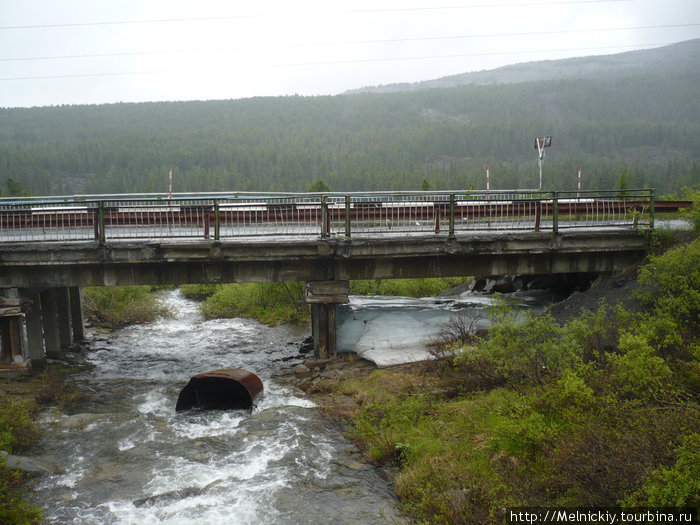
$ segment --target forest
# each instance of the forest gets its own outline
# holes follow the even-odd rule
[[[675,193],[700,181],[700,103],[697,96],[700,66],[696,60],[666,60],[663,70],[652,62],[614,74],[483,85],[473,84],[388,92],[361,92],[319,97],[265,97],[236,100],[145,103],[0,109],[0,182],[10,179],[36,195],[58,195],[131,192],[160,193],[168,192],[168,166],[174,166],[174,191],[307,191],[320,180],[336,191],[447,189],[476,189],[485,187],[485,165],[490,164],[491,189],[532,188],[538,185],[538,169],[534,138],[545,134],[554,137],[544,162],[544,189],[576,190],[578,166],[582,167],[582,189],[614,189],[623,176],[629,187],[654,187],[659,195]],[[548,63],[532,63],[539,71]],[[692,41],[697,53],[700,42]]]

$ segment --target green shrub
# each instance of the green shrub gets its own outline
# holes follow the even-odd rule
[[[134,286],[132,287],[91,287],[82,289],[85,309],[88,314],[93,316],[100,322],[112,328],[120,327],[128,324],[153,322],[160,316],[168,315],[168,310],[152,292],[151,288],[147,286]]]
[[[697,339],[700,334],[700,237],[687,244],[676,247],[661,255],[651,257],[648,264],[644,265],[639,272],[640,291],[638,295],[651,309],[655,315],[664,318],[667,326],[664,331],[674,331],[683,343],[690,345],[697,345]],[[650,336],[656,339],[654,326],[645,326],[647,330],[651,329]],[[668,346],[678,346],[678,341],[671,341]]]
[[[0,523],[10,525],[30,525],[39,524],[41,517],[41,511],[33,507],[25,500],[24,495],[26,488],[26,476],[17,470],[9,468],[5,465],[5,459],[0,455]],[[0,449],[12,453],[21,453],[30,447],[40,435],[33,421],[33,406],[28,403],[13,402],[3,399],[0,405]]]
[[[187,298],[198,301],[202,301],[213,295],[218,289],[219,285],[215,284],[185,284],[179,286],[182,293]]]
[[[426,278],[424,279],[384,279],[352,281],[350,284],[350,293],[354,295],[366,295],[420,297],[431,297],[451,288],[456,285],[466,281],[462,278]]]
[[[696,234],[700,233],[700,186],[696,186],[696,188],[692,188],[686,187],[682,189],[684,199],[690,200],[694,203],[690,209],[683,212],[682,216],[690,221],[694,228]]]
[[[0,522],[4,525],[37,525],[40,523],[42,514],[40,509],[34,507],[29,504],[24,497],[27,483],[26,476],[17,470],[6,467],[4,458],[0,457]]]
[[[495,370],[503,376],[510,386],[517,388],[520,384],[529,384],[541,387],[558,378],[563,371],[571,366],[577,351],[572,341],[564,341],[562,337],[565,333],[552,316],[548,314],[538,316],[527,314],[523,320],[512,316],[501,316],[501,321],[491,326],[488,336],[481,345],[481,349],[474,357],[488,357],[495,365]]]
[[[253,283],[220,285],[212,295],[206,299],[202,306],[203,315],[208,319],[217,318],[228,318],[243,317],[252,318],[264,323],[271,325],[292,321],[306,321],[309,317],[309,309],[304,301],[305,289],[305,284],[300,282],[291,283]]]
[[[621,354],[612,354],[608,356],[611,366],[610,378],[615,387],[617,395],[627,398],[639,398],[648,400],[661,399],[669,392],[671,385],[672,371],[661,357],[655,355],[654,351],[643,337],[627,333],[622,333],[619,346]]]
[[[639,490],[625,500],[624,504],[632,506],[681,507],[700,507],[700,434],[693,433],[686,436],[682,444],[674,450],[676,459],[674,464],[669,469],[661,465],[653,471]]]
[[[18,453],[27,449],[38,437],[38,432],[33,422],[33,413],[34,407],[27,402],[15,402],[4,400],[0,404],[0,450],[4,450],[11,453]]]

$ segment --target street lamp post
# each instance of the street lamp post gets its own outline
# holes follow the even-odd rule
[[[545,154],[545,148],[551,147],[552,136],[545,136],[543,137],[536,137],[534,146],[538,151],[539,178],[539,189],[542,190],[542,165],[544,160]]]

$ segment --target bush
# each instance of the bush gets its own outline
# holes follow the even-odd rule
[[[0,522],[4,525],[39,525],[42,515],[41,510],[30,505],[24,498],[23,494],[27,483],[25,475],[15,469],[11,469],[5,466],[5,459],[0,456]]]
[[[425,279],[383,279],[352,281],[350,284],[350,293],[354,295],[374,295],[387,296],[424,297],[431,297],[451,288],[457,284],[464,282],[466,279],[458,278],[427,278]]]
[[[34,407],[30,404],[26,402],[14,402],[3,400],[0,404],[0,450],[4,450],[11,453],[18,453],[27,449],[38,437],[38,432],[33,422],[33,415]]]
[[[82,289],[85,309],[88,314],[93,316],[100,322],[112,328],[116,328],[133,323],[145,323],[154,321],[160,316],[168,315],[168,309],[160,303],[149,286],[134,286],[132,287],[91,287]]]
[[[184,284],[179,287],[184,296],[190,299],[198,301],[202,301],[213,295],[218,289],[219,285],[213,284]]]
[[[682,216],[690,221],[694,228],[695,234],[700,234],[700,187],[696,186],[697,189],[686,187],[682,190],[684,199],[693,201],[692,208],[683,212]]]
[[[674,248],[661,255],[651,257],[648,264],[641,268],[638,279],[641,287],[637,296],[649,306],[652,312],[639,323],[637,331],[645,336],[650,343],[664,352],[679,355],[687,360],[699,350],[698,339],[700,332],[700,238],[696,238],[691,243]]]
[[[523,320],[510,316],[502,316],[501,320],[490,328],[488,337],[484,340],[478,353],[465,352],[464,356],[486,357],[494,363],[496,371],[503,376],[509,385],[517,389],[519,385],[526,384],[542,387],[558,377],[573,361],[576,350],[571,342],[562,341],[563,330],[552,316],[548,314],[538,316],[527,314]]]
[[[659,400],[666,397],[671,388],[672,371],[661,357],[657,356],[644,338],[640,336],[627,333],[622,333],[620,339],[620,354],[611,354],[608,359],[611,365],[610,380],[615,386],[617,395],[626,398],[638,398],[648,400]]]
[[[6,467],[4,458],[0,455],[0,523],[10,525],[30,525],[39,524],[41,517],[41,511],[33,507],[25,500],[23,495],[26,485],[26,476],[17,470]],[[33,422],[33,406],[27,403],[20,403],[3,400],[0,404],[0,449],[12,453],[20,453],[27,449],[38,437],[39,433]]]
[[[700,434],[692,433],[685,438],[683,443],[675,450],[676,461],[671,468],[660,466],[652,472],[639,490],[625,500],[624,504],[632,506],[681,507],[700,507]]]
[[[207,319],[217,318],[249,317],[270,325],[293,321],[306,321],[309,317],[308,305],[304,302],[305,284],[300,282],[292,283],[252,283],[219,285],[216,290],[202,305],[202,312]]]

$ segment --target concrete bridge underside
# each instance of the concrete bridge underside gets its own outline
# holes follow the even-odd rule
[[[489,233],[453,238],[438,235],[371,238],[245,239],[226,241],[165,241],[38,243],[4,245],[0,250],[0,289],[12,289],[36,305],[27,315],[28,348],[32,361],[36,363],[71,342],[71,329],[82,336],[82,316],[79,305],[78,287],[163,284],[298,281],[319,284],[310,298],[316,357],[326,357],[335,353],[335,304],[347,301],[347,280],[367,279],[482,276],[511,274],[608,273],[621,270],[643,258],[648,242],[648,232],[620,228],[594,231]],[[70,321],[61,320],[70,311]],[[344,282],[339,293],[336,284]]]
[[[142,241],[99,244],[95,242],[7,245],[0,250],[0,288],[13,287],[35,288],[40,287],[246,282],[340,280],[473,276],[586,272],[601,273],[619,271],[643,257],[648,241],[648,231],[619,230],[568,232],[558,234],[531,232],[491,234],[452,239],[437,236],[370,239],[246,240],[224,242],[214,241]]]

